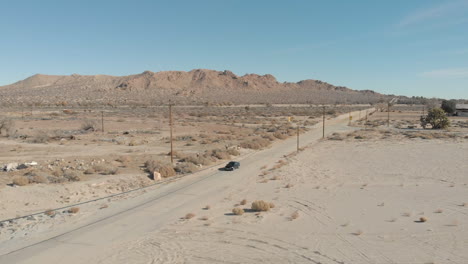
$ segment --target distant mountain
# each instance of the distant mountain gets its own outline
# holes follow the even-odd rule
[[[183,71],[174,71],[154,72],[146,71],[140,74],[125,76],[91,75],[86,76],[74,74],[67,76],[47,75],[37,74],[28,78],[10,85],[0,87],[0,103],[7,104],[38,104],[42,105],[69,104],[91,105],[95,104],[146,105],[154,105],[166,103],[170,99],[181,104],[231,103],[235,104],[272,103],[364,103],[375,102],[387,96],[369,90],[359,91],[340,86],[336,86],[317,80],[305,80],[294,83],[287,82],[281,83],[277,81],[275,77],[269,74],[264,75],[250,74],[238,76],[230,71],[218,71],[203,69],[198,69],[187,72]]]

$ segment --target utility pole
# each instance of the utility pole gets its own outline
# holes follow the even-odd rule
[[[323,131],[322,136],[323,139],[325,136],[325,111],[326,107],[324,105],[323,108],[323,129],[322,133]]]
[[[102,133],[104,133],[104,111],[101,111],[101,123]]]
[[[423,109],[422,113],[423,117],[425,114],[425,105],[423,105]]]
[[[299,152],[299,133],[300,129],[299,128],[299,121],[297,124],[297,152]]]
[[[390,121],[390,102],[388,103],[387,114],[388,112],[387,119],[387,127],[389,127]]]
[[[170,133],[170,149],[171,164],[173,165],[174,161],[173,163],[173,127],[172,110],[172,103],[170,99],[169,101],[169,115]]]

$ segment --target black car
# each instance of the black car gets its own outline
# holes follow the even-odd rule
[[[235,161],[232,161],[228,163],[224,168],[225,171],[232,171],[239,168],[240,167],[240,163]]]

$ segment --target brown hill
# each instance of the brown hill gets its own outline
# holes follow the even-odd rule
[[[4,104],[38,104],[42,105],[61,104],[73,104],[88,105],[105,103],[130,105],[137,104],[164,104],[170,99],[182,104],[221,103],[246,103],[250,104],[255,103],[362,103],[374,102],[384,96],[371,91],[357,91],[344,87],[336,86],[317,80],[304,80],[296,83],[278,82],[274,76],[268,74],[264,75],[250,74],[238,76],[230,71],[218,71],[202,69],[198,69],[187,72],[181,71],[174,71],[154,72],[146,71],[140,74],[125,76],[94,75],[88,76],[75,74],[68,76],[45,75],[37,74],[26,79],[10,85],[0,87],[0,102]]]

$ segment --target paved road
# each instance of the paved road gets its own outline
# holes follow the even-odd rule
[[[45,232],[27,241],[11,242],[0,246],[0,263],[29,263],[33,264],[42,263],[94,263],[102,256],[111,256],[113,246],[142,237],[149,232],[153,232],[175,221],[195,208],[200,208],[208,204],[213,204],[227,196],[235,190],[255,181],[260,171],[260,167],[272,164],[287,154],[296,150],[296,138],[291,138],[274,144],[271,148],[254,153],[245,157],[241,162],[241,168],[233,172],[225,172],[214,169],[201,172],[184,178],[178,181],[152,189],[147,193],[138,197],[121,201],[116,205],[105,210],[101,210],[81,222],[55,228],[49,232]],[[348,123],[348,114],[327,121],[327,129],[326,134],[349,130]],[[311,131],[301,135],[301,147],[316,142],[322,137],[321,124],[317,124]],[[357,117],[357,111],[353,117]]]

